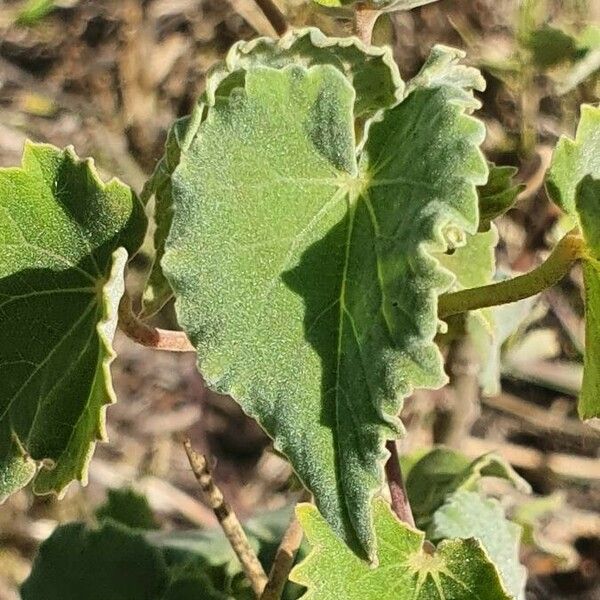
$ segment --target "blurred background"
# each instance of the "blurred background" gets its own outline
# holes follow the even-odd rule
[[[275,33],[252,0],[0,0],[0,166],[18,165],[26,138],[62,146],[73,144],[79,156],[93,156],[103,176],[117,175],[139,192],[161,155],[167,129],[176,117],[187,114],[203,89],[205,73],[235,41]],[[400,445],[406,455],[437,442],[456,447],[473,457],[496,449],[533,485],[533,497],[494,484],[513,518],[525,526],[522,560],[529,569],[528,599],[600,599],[600,431],[577,420],[574,400],[580,385],[583,338],[580,272],[576,271],[517,314],[505,315],[511,334],[503,345],[501,359],[502,390],[482,391],[478,375],[483,367],[475,346],[461,335],[444,341],[451,384],[438,392],[418,392],[407,400],[403,415],[409,431]],[[119,403],[108,410],[110,445],[100,444],[91,465],[89,486],[71,485],[63,501],[20,492],[0,507],[0,600],[18,599],[17,587],[27,577],[35,550],[59,523],[76,520],[92,523],[109,490],[130,486],[146,496],[156,521],[166,530],[215,527],[214,514],[203,505],[176,433],[189,431],[195,446],[213,457],[216,479],[242,520],[264,510],[283,508],[295,490],[288,464],[271,451],[269,440],[230,400],[205,390],[192,356],[155,352],[118,337],[113,373]],[[435,42],[466,49],[468,62],[481,69],[488,84],[479,116],[489,129],[484,148],[490,161],[517,167],[522,186],[516,206],[499,221],[498,264],[506,272],[528,270],[544,259],[563,228],[558,211],[548,201],[542,183],[558,135],[575,133],[581,102],[597,102],[600,94],[600,0],[444,0],[415,10],[383,17],[376,26],[375,43],[391,45],[405,80],[416,73]],[[347,24],[332,19],[303,0],[282,0],[279,4],[295,26],[314,24],[330,35],[347,34]],[[150,259],[143,251],[137,258],[129,286],[139,294]],[[156,323],[174,328],[172,307],[166,307]]]

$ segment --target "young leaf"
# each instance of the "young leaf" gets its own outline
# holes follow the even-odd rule
[[[427,454],[415,464],[408,474],[406,482],[407,490],[417,525],[425,530],[429,527],[432,516],[448,497],[458,491],[477,491],[480,480],[485,477],[495,477],[505,479],[511,482],[516,488],[526,492],[530,491],[529,484],[518,475],[506,461],[493,454],[487,454],[471,462],[459,452],[446,448],[436,448]]]
[[[106,502],[96,510],[96,518],[100,521],[109,519],[133,529],[150,530],[157,529],[156,520],[145,496],[130,488],[108,490]]]
[[[243,85],[244,73],[258,65],[280,69],[290,65],[309,67],[319,65],[331,65],[344,74],[356,92],[354,108],[355,117],[366,117],[397,102],[403,95],[404,85],[390,49],[372,46],[368,47],[356,38],[330,38],[314,27],[288,31],[282,38],[276,40],[266,37],[258,38],[249,42],[241,41],[233,45],[223,63],[218,64],[207,79],[206,97],[209,104],[214,104],[216,96],[228,96],[232,89]]]
[[[515,184],[513,180],[518,171],[517,167],[507,166],[497,166],[490,162],[490,171],[487,183],[478,189],[479,195],[480,221],[479,232],[489,231],[493,220],[507,212],[514,204],[519,194],[526,187],[522,184]]]
[[[546,185],[548,192],[553,201],[566,213],[573,216],[578,216],[575,198],[577,186],[586,175],[590,175],[596,179],[600,179],[600,107],[584,105],[581,108],[581,118],[574,141],[564,136],[560,138],[553,155],[552,162],[547,176]]]
[[[33,565],[31,574],[22,587],[22,600],[107,600],[144,600],[151,599],[172,600],[193,600],[200,597],[207,600],[229,600],[226,595],[214,590],[207,575],[193,566],[178,565],[169,567],[161,552],[149,544],[142,535],[116,523],[106,521],[98,530],[89,530],[82,524],[69,524],[60,527],[41,545]]]
[[[437,387],[445,382],[441,357],[433,341],[437,328],[437,295],[451,286],[452,278],[429,253],[446,249],[445,231],[457,226],[473,234],[477,227],[477,202],[475,186],[485,182],[487,167],[477,146],[484,136],[482,124],[464,115],[464,98],[452,87],[417,89],[368,128],[368,137],[357,163],[355,151],[352,87],[338,69],[328,66],[249,69],[244,86],[210,109],[187,153],[183,154],[173,177],[174,218],[162,266],[177,296],[178,320],[198,349],[200,370],[211,387],[234,396],[274,439],[278,449],[287,455],[333,528],[359,552],[375,555],[370,510],[371,498],[381,483],[385,440],[397,436],[402,428],[396,416],[402,399],[414,386]]]
[[[128,258],[140,245],[145,227],[143,208],[129,188],[116,180],[103,184],[89,161],[79,161],[70,149],[62,151],[51,146],[26,144],[21,168],[0,169],[0,378],[3,383],[0,387],[0,498],[13,493],[35,475],[35,464],[42,464],[34,485],[36,493],[61,492],[72,479],[85,480],[87,466],[96,440],[104,438],[104,407],[115,400],[108,368],[115,355],[111,345],[117,321],[117,308],[124,289],[123,271]]]
[[[557,145],[547,179],[547,189],[553,200],[569,215],[577,219],[587,246],[588,260],[584,261],[584,278],[586,325],[586,342],[583,381],[578,406],[579,415],[583,419],[600,417],[600,344],[598,315],[600,311],[600,237],[598,233],[600,221],[600,143],[600,107],[584,105],[575,140],[563,137]]]
[[[496,500],[483,498],[477,493],[460,490],[450,496],[443,506],[435,512],[429,536],[433,540],[474,537],[479,541],[498,570],[508,592],[517,600],[524,600],[527,571],[519,562],[519,551],[521,535],[521,527],[507,519],[501,506]]]
[[[297,513],[312,549],[308,557],[291,571],[291,579],[307,587],[308,591],[302,598],[308,600],[394,600],[398,598],[410,598],[416,600],[510,600],[509,596],[503,588],[498,572],[476,539],[443,541],[432,555],[424,549],[424,534],[399,521],[381,498],[374,502],[375,529],[378,540],[378,566],[374,568],[354,555],[336,536],[315,507],[306,504],[298,506]]]

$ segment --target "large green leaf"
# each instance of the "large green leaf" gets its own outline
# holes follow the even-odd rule
[[[374,505],[375,525],[378,542],[378,566],[374,568],[354,555],[334,533],[313,505],[301,505],[296,511],[312,548],[308,557],[292,571],[291,579],[308,587],[308,592],[301,598],[309,600],[393,600],[408,598],[412,600],[509,600],[510,596],[504,590],[497,571],[476,539],[443,541],[433,554],[424,548],[424,534],[413,529],[398,520],[384,501],[378,498]]]
[[[145,226],[143,210],[131,189],[115,180],[103,185],[89,161],[80,162],[70,149],[61,151],[51,146],[29,144],[25,147],[22,168],[0,169],[0,389],[0,497],[16,491],[35,475],[37,464],[42,466],[37,475],[34,488],[37,493],[59,492],[73,479],[85,480],[87,467],[96,439],[104,439],[104,407],[115,400],[108,368],[115,354],[111,345],[116,325],[118,304],[124,289],[123,271],[128,256],[139,247]]]
[[[581,112],[581,118],[577,131],[575,141],[564,137],[558,143],[552,161],[547,180],[548,191],[554,201],[569,215],[575,218],[579,224],[587,247],[587,258],[584,262],[585,311],[586,315],[586,340],[583,381],[578,407],[579,416],[584,419],[600,417],[600,337],[598,333],[600,326],[599,318],[600,310],[600,211],[600,130],[600,107],[584,105]]]
[[[461,490],[451,495],[442,507],[435,512],[429,537],[434,540],[475,537],[481,544],[499,571],[506,588],[516,600],[524,600],[527,571],[519,562],[519,553],[521,534],[521,527],[507,519],[501,506],[496,500],[482,498],[478,493]]]
[[[437,387],[445,382],[442,359],[433,340],[437,330],[437,295],[450,287],[453,278],[429,253],[446,249],[445,232],[460,227],[474,234],[477,227],[477,186],[485,181],[487,168],[478,147],[484,135],[482,124],[464,115],[464,100],[453,86],[417,89],[368,128],[368,137],[357,162],[354,137],[353,90],[339,70],[328,66],[249,69],[244,86],[210,109],[187,153],[183,154],[173,179],[175,213],[163,266],[176,295],[178,319],[198,349],[200,370],[211,387],[230,394],[275,438],[276,447],[287,456],[332,526],[356,549],[374,555],[370,500],[381,483],[385,440],[399,435],[402,426],[396,418],[402,398],[414,387]]]
[[[276,40],[264,36],[250,41],[241,41],[234,44],[223,61],[214,67],[207,79],[206,92],[190,116],[180,119],[172,126],[166,142],[165,153],[145,187],[141,197],[144,203],[154,194],[155,200],[154,214],[156,225],[154,236],[155,257],[144,294],[142,316],[149,316],[158,311],[172,296],[172,291],[164,276],[161,263],[164,252],[164,244],[171,226],[172,214],[172,190],[171,177],[180,160],[181,153],[186,152],[204,117],[206,104],[214,105],[217,97],[225,99],[237,88],[243,87],[246,71],[257,66],[280,68],[290,65],[301,65],[307,67],[318,65],[331,65],[344,74],[355,90],[354,113],[361,122],[383,108],[390,106],[403,96],[404,84],[389,48],[367,47],[355,38],[328,38],[315,27],[297,30],[292,30]]]
[[[31,574],[22,587],[22,600],[159,600],[194,600],[198,598],[205,600],[228,600],[229,596],[215,590],[206,574],[193,563],[169,565],[162,553],[146,541],[141,533],[133,531],[121,525],[107,521],[99,529],[91,530],[78,523],[60,526],[41,546],[34,562]]]

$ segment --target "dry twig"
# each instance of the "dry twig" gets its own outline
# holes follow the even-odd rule
[[[246,575],[257,597],[260,598],[267,583],[267,577],[262,566],[250,544],[244,531],[236,515],[225,500],[221,491],[215,483],[209,466],[206,457],[196,452],[192,447],[189,438],[184,438],[183,443],[189,462],[206,500],[214,512],[227,538],[239,560]]]
[[[391,440],[386,443],[386,449],[390,452],[390,456],[385,465],[385,471],[391,497],[391,506],[394,512],[400,520],[415,528],[415,523],[405,486],[402,474],[397,447],[395,440]]]

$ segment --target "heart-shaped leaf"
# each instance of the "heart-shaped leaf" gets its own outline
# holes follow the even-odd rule
[[[115,355],[111,345],[117,322],[117,308],[124,289],[124,267],[128,258],[140,245],[146,225],[142,206],[128,187],[114,180],[107,184],[102,183],[89,161],[80,162],[70,149],[62,151],[50,146],[28,144],[25,148],[22,168],[0,169],[0,379],[3,383],[0,387],[0,497],[13,493],[34,477],[38,465],[43,465],[36,478],[34,488],[37,493],[61,492],[72,479],[85,480],[87,467],[96,439],[104,439],[104,407],[115,400],[108,368]]]
[[[231,394],[265,429],[288,458],[332,526],[358,552],[374,557],[374,542],[370,509],[372,496],[381,484],[385,441],[402,432],[397,416],[402,398],[415,387],[438,387],[446,381],[441,356],[433,340],[437,330],[437,295],[450,287],[453,278],[430,254],[446,248],[445,232],[461,228],[473,234],[477,228],[477,186],[486,181],[487,167],[477,146],[485,135],[481,124],[467,115],[463,91],[449,85],[415,89],[401,104],[389,109],[367,128],[367,138],[357,160],[353,113],[355,94],[346,77],[333,66],[253,68],[246,72],[245,85],[211,107],[173,176],[174,218],[162,266],[176,294],[178,319],[198,349],[200,370],[212,388]]]

